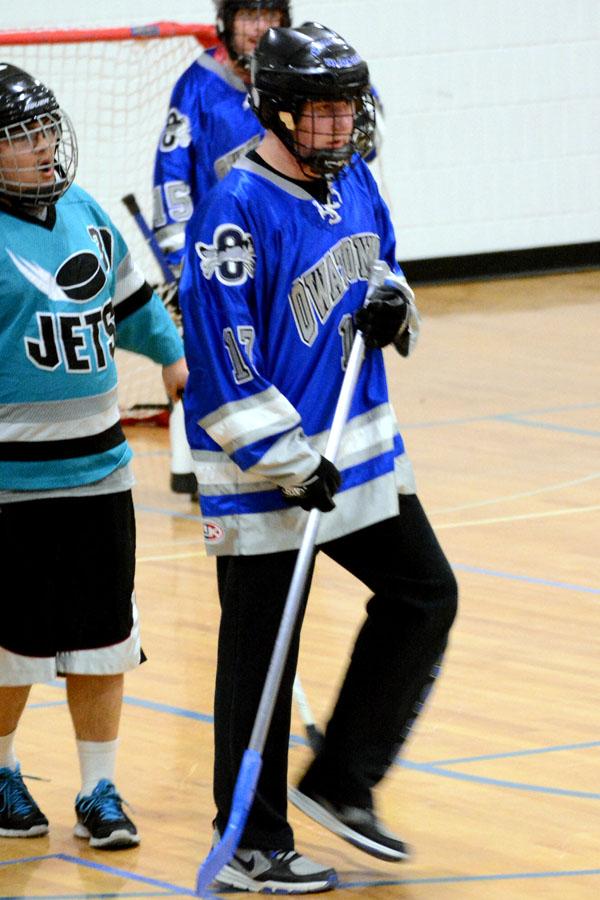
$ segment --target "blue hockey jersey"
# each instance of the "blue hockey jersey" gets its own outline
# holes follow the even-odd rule
[[[114,358],[115,346],[141,353],[166,366],[183,356],[182,342],[163,305],[134,266],[121,235],[103,210],[87,193],[74,184],[49,212],[45,222],[0,208],[0,491],[36,492],[88,485],[106,478],[129,461],[131,453],[120,425],[117,398],[117,374]]]
[[[231,70],[218,60],[225,50],[221,47],[205,51],[179,78],[173,90],[166,122],[156,154],[154,174],[154,203],[153,224],[158,241],[172,267],[180,264],[183,253],[185,226],[198,202],[214,184],[225,176],[236,160],[259,142],[264,131],[248,104],[246,86]]]
[[[380,257],[402,279],[395,257],[395,241],[389,215],[366,164],[360,161],[333,184],[327,203],[321,204],[296,183],[281,177],[251,159],[241,159],[195,212],[188,228],[185,261],[180,288],[189,379],[184,398],[187,434],[196,466],[207,550],[212,554],[255,554],[299,547],[307,513],[285,503],[277,487],[301,484],[316,468],[326,444],[353,337],[353,313],[363,304],[372,263]],[[335,509],[320,518],[319,543],[398,514],[397,492],[414,490],[412,472],[389,400],[382,351],[366,353],[337,461],[343,478]]]

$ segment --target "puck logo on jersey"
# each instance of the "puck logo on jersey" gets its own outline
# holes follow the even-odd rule
[[[54,274],[46,270],[36,262],[17,255],[7,248],[7,252],[16,267],[29,283],[51,300],[58,301],[73,300],[79,302],[87,302],[99,294],[106,284],[108,274],[112,268],[113,248],[113,236],[109,229],[90,225],[87,229],[89,235],[98,248],[100,256],[89,250],[81,250],[66,259]]]
[[[244,284],[249,277],[253,279],[255,270],[255,254],[252,236],[234,224],[228,223],[219,226],[214,232],[212,245],[199,242],[195,243],[195,250],[201,261],[201,268],[204,276],[208,281],[215,275],[220,282],[227,286],[239,286]]]
[[[164,152],[171,152],[180,147],[187,148],[191,142],[191,130],[189,117],[179,111],[176,107],[172,107],[169,111],[165,127],[162,133],[160,141],[160,149]]]
[[[113,238],[111,232],[105,227],[97,228],[93,226],[88,226],[88,233],[100,251],[100,259],[96,253],[89,251],[79,251],[67,259],[59,268],[56,274],[56,283],[68,298],[80,302],[86,302],[97,296],[105,286],[112,263]]]

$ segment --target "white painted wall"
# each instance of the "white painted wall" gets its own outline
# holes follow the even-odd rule
[[[400,259],[410,259],[600,240],[600,0],[295,0],[294,21],[316,19],[338,30],[366,56],[386,107],[386,141],[383,154],[383,171],[397,230]],[[1,22],[3,29],[49,26],[53,24],[139,24],[160,19],[183,21],[213,21],[213,4],[208,0],[165,2],[161,0],[121,0],[118,11],[107,11],[91,0],[28,0],[21,12],[16,4],[3,3]]]

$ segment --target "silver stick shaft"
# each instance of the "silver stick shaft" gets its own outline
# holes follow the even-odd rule
[[[248,748],[262,754],[272,717],[276,698],[279,689],[300,604],[304,591],[308,572],[313,556],[321,512],[317,509],[312,509],[309,515],[289,589],[279,629]],[[335,462],[364,355],[364,343],[362,335],[358,330],[355,336],[335,411],[324,455],[330,462]],[[376,287],[381,284],[389,270],[385,262],[377,261],[373,265],[365,302],[369,300]]]

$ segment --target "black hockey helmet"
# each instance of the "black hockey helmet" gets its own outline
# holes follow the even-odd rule
[[[281,12],[281,26],[287,27],[291,24],[289,0],[215,0],[217,15],[216,28],[218,37],[225,46],[230,58],[246,68],[250,67],[250,56],[241,53],[235,46],[234,35],[234,20],[237,12],[241,10],[275,12]]]
[[[0,195],[25,207],[51,206],[66,192],[74,179],[77,163],[77,143],[70,119],[61,109],[53,92],[41,82],[23,70],[13,65],[0,62]]]
[[[372,150],[375,131],[375,107],[371,91],[368,66],[355,50],[337,33],[318,23],[308,22],[299,27],[270,29],[262,38],[253,56],[251,69],[252,83],[250,102],[261,123],[267,129],[275,133],[304,169],[319,175],[334,177],[358,155],[365,156]],[[353,114],[353,128],[348,140],[342,147],[319,149],[301,144],[295,128],[308,101],[351,101]]]

